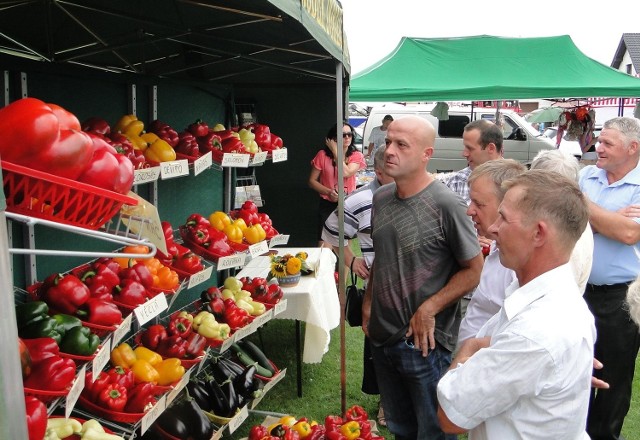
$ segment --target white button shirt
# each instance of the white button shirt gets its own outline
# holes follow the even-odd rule
[[[463,364],[449,371],[438,384],[438,400],[448,418],[456,425],[470,430],[470,440],[483,439],[507,440],[512,439],[545,440],[553,438],[569,440],[588,439],[585,429],[591,379],[595,333],[594,320],[579,292],[570,265],[566,264],[543,274],[521,287],[516,280],[507,290],[503,308],[478,332],[478,337],[491,336],[490,346],[477,352]]]

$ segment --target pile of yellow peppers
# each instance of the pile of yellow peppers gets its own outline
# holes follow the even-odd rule
[[[147,160],[155,162],[166,162],[176,160],[176,152],[165,140],[161,139],[155,134],[150,132],[144,134],[144,123],[137,119],[136,115],[130,114],[120,118],[113,130],[121,133],[129,139],[133,145],[135,149],[141,150]]]
[[[178,358],[171,358],[163,359],[161,355],[145,347],[141,346],[134,349],[127,343],[122,343],[113,349],[110,355],[111,362],[114,366],[118,366],[128,369],[132,371],[136,381],[141,382],[149,382],[163,386],[170,385],[181,379],[185,372],[185,369]]]

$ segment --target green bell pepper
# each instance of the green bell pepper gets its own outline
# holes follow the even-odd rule
[[[63,336],[72,329],[78,327],[82,327],[82,321],[77,317],[65,314],[57,314],[52,316],[53,320],[54,318],[58,324],[58,332]]]
[[[18,333],[21,338],[29,339],[47,337],[53,338],[58,344],[61,342],[62,336],[58,329],[58,322],[54,319],[48,316],[45,316],[41,319],[31,323],[26,326],[19,329]]]
[[[81,326],[79,327],[74,327],[69,330],[60,343],[60,350],[63,352],[83,356],[89,356],[94,354],[100,342],[100,338],[96,335],[92,333],[90,329],[86,327]]]
[[[44,301],[33,301],[17,305],[16,305],[15,309],[18,328],[25,327],[33,323],[41,320],[48,315],[49,307]]]

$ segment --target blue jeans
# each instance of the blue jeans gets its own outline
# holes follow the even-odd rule
[[[444,434],[440,428],[437,416],[437,397],[436,390],[438,382],[445,373],[451,362],[451,353],[439,345],[424,358],[421,351],[415,349],[405,338],[392,345],[380,347],[371,346],[378,384],[380,389],[382,405],[389,430],[394,434],[396,440],[455,440],[458,436]]]

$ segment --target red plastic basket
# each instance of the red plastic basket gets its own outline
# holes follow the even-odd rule
[[[45,404],[55,399],[65,396],[69,393],[69,389],[52,391],[46,390],[35,389],[24,387],[24,394],[27,396],[33,396],[41,400]]]
[[[137,199],[80,182],[25,167],[8,162],[1,161],[3,173],[3,185],[6,197],[7,211],[29,216],[94,230],[100,228],[118,212],[123,204],[137,205]]]
[[[117,422],[128,423],[136,423],[143,417],[145,413],[128,413],[116,411],[112,411],[97,405],[81,394],[78,399],[78,403],[92,414],[105,419]]]

